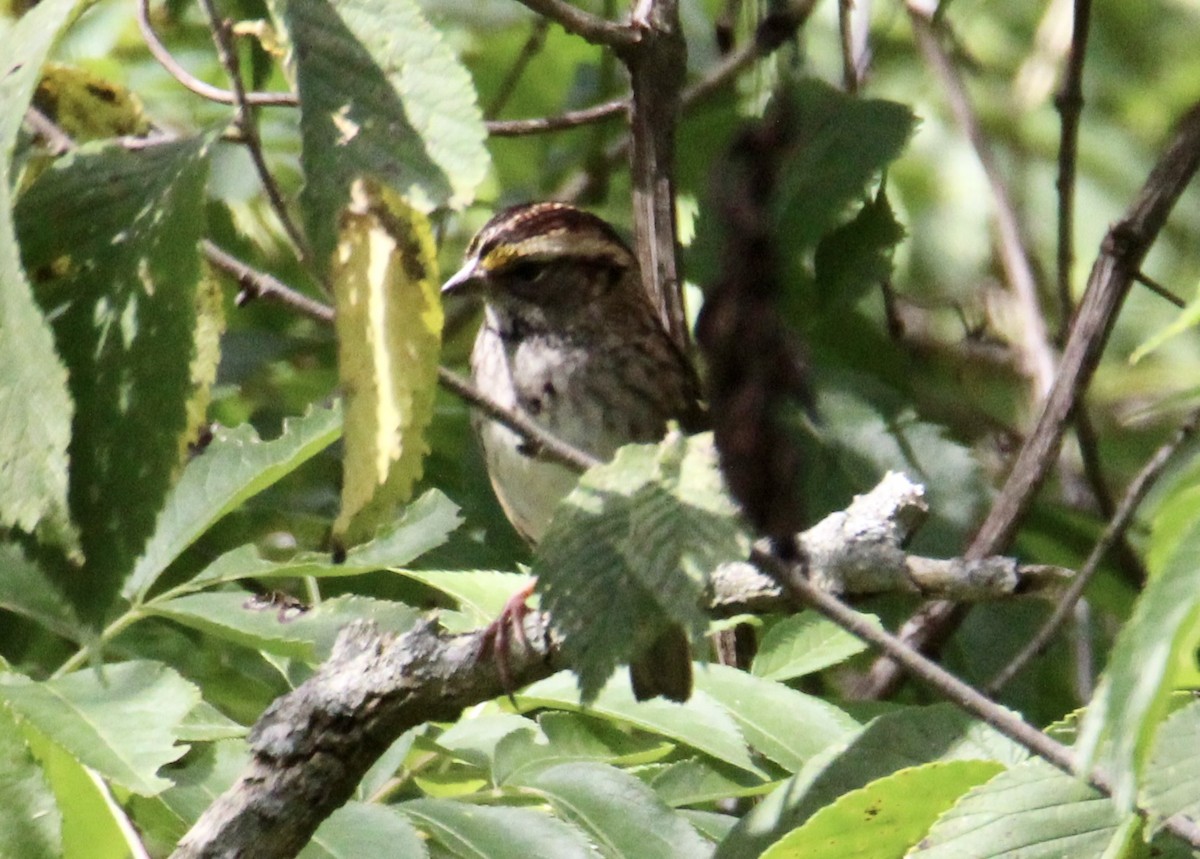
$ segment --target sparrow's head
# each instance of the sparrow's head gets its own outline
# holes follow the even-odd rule
[[[549,202],[518,205],[496,214],[469,243],[463,267],[443,284],[442,295],[480,294],[491,309],[501,314],[514,314],[529,322],[541,321],[552,326],[579,313],[580,309],[606,307],[628,301],[644,302],[636,258],[617,232],[601,218],[567,204]]]

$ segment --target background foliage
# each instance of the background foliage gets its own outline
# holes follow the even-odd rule
[[[342,484],[337,340],[331,326],[293,307],[253,296],[201,249],[213,246],[321,301],[355,177],[366,173],[404,198],[406,234],[452,272],[469,237],[500,205],[570,195],[629,232],[630,179],[612,150],[626,132],[620,116],[551,133],[490,137],[483,120],[552,116],[624,96],[629,85],[615,54],[548,24],[516,1],[232,0],[218,11],[235,22],[234,54],[249,90],[298,93],[300,106],[262,106],[232,134],[233,108],[189,93],[150,56],[128,1],[45,0],[0,22],[0,666],[0,856],[164,856],[241,769],[248,726],[328,655],[338,628],[357,617],[400,632],[435,605],[448,631],[479,628],[538,564],[498,511],[470,435],[467,405],[441,390],[426,416],[424,476],[397,515],[335,565],[327,549]],[[1189,443],[1140,509],[1123,547],[1105,557],[1070,625],[995,698],[1069,744],[1083,705],[1082,747],[1113,774],[1115,802],[912,684],[883,702],[849,700],[872,657],[858,641],[812,613],[757,618],[762,648],[748,673],[711,664],[687,706],[633,702],[622,675],[602,686],[612,658],[585,666],[596,701],[582,709],[574,677],[565,673],[401,736],[303,855],[524,856],[997,856],[1186,855],[1191,848],[1168,834],[1146,843],[1161,818],[1198,809],[1197,705],[1173,691],[1195,687],[1197,470]],[[1040,290],[1036,308],[1013,299],[1000,258],[996,195],[900,3],[857,3],[871,25],[860,94],[846,95],[837,4],[829,0],[782,48],[685,110],[678,135],[676,180],[691,314],[719,273],[721,228],[712,199],[733,133],[789,81],[807,133],[777,191],[787,320],[807,345],[816,395],[806,502],[812,518],[841,508],[891,467],[925,483],[933,514],[914,547],[933,555],[960,555],[1038,409],[1039,387],[1028,376],[1030,326],[1044,323],[1051,359],[1070,319],[1055,286],[1059,122],[1054,102],[1070,44],[1072,4],[943,3],[936,22],[1012,203]],[[1129,297],[1086,397],[1096,448],[1070,446],[1022,527],[1012,552],[1027,561],[1079,568],[1108,520],[1088,454],[1116,497],[1196,404],[1196,314],[1139,288]],[[1077,299],[1108,228],[1130,204],[1178,119],[1200,97],[1199,6],[1191,0],[1136,4],[1096,0],[1084,73],[1070,296]],[[967,681],[986,684],[1029,639],[1053,607],[1039,600],[976,606],[942,655]],[[1185,193],[1142,271],[1188,301],[1200,276],[1200,196]],[[149,8],[151,23],[175,58],[203,80],[228,86],[203,6],[170,2]],[[691,83],[710,78],[723,60],[712,27],[725,8],[712,0],[681,3]],[[738,539],[721,497],[697,506],[713,542],[681,548],[682,558],[725,556]],[[461,365],[474,334],[472,309],[448,307],[440,360]],[[437,358],[433,322],[413,337],[416,395],[428,399]],[[257,177],[247,126],[299,230],[289,231]],[[881,597],[859,606],[893,628],[917,606],[911,597]],[[736,45],[746,46],[771,4],[736,12]],[[26,114],[29,105],[71,139],[68,146]],[[627,10],[600,1],[584,7],[615,21]],[[618,469],[592,481],[634,481]],[[371,422],[345,433],[381,437]],[[424,289],[437,280],[421,255]]]

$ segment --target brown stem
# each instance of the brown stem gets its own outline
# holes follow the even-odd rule
[[[810,606],[855,636],[883,651],[890,659],[953,703],[1069,775],[1079,775],[1077,758],[1072,750],[1024,721],[1019,715],[997,704],[914,649],[907,643],[878,626],[831,595],[814,586],[808,579],[803,565],[786,563],[773,555],[756,549],[751,560],[784,586],[799,604]],[[1196,847],[1200,847],[1200,825],[1180,813],[1163,822],[1164,828]],[[1100,768],[1081,774],[1093,788],[1108,796],[1112,796],[1112,781]],[[1150,816],[1146,808],[1136,807],[1137,812],[1144,817]]]
[[[682,285],[675,220],[674,175],[675,134],[686,67],[686,47],[680,27],[677,0],[641,0],[635,9],[633,24],[643,35],[636,45],[620,54],[631,74],[630,147],[634,231],[644,285],[660,315],[664,326],[680,348],[686,351],[690,344],[682,300]]]
[[[248,96],[241,78],[240,65],[235,47],[232,43],[231,27],[228,21],[219,17],[213,0],[199,0],[209,22],[219,61],[229,77],[232,89],[235,111],[234,123],[241,135],[271,206],[279,219],[296,252],[298,258],[302,263],[309,257],[307,242],[291,217],[281,191],[267,164],[254,113],[248,102]]]
[[[1091,0],[1075,0],[1072,39],[1061,86],[1055,97],[1055,104],[1061,116],[1060,145],[1058,155],[1058,223],[1057,278],[1061,323],[1060,341],[1064,339],[1073,308],[1071,284],[1071,271],[1074,260],[1074,211],[1079,124],[1083,106],[1082,73],[1089,31]]]
[[[187,89],[204,98],[215,102],[232,105],[236,102],[235,93],[211,85],[197,78],[185,69],[174,57],[158,37],[150,21],[149,0],[138,0],[136,10],[139,28],[150,52],[163,68]],[[247,104],[262,106],[285,106],[294,107],[298,105],[298,99],[293,93],[249,92],[244,95]]]
[[[497,89],[496,94],[484,112],[486,117],[493,118],[499,115],[515,91],[518,83],[532,60],[543,48],[550,21],[543,17],[537,17],[534,22],[520,52]]]
[[[1200,166],[1200,102],[1195,103],[1181,119],[1173,137],[1122,220],[1110,229],[1102,244],[1068,338],[1055,382],[1034,430],[1027,437],[1004,486],[968,550],[967,557],[980,557],[1005,551],[1032,500],[1056,461],[1063,436],[1076,403],[1092,378],[1118,312],[1148,250],[1163,227],[1177,199]],[[965,609],[950,602],[929,603],[907,623],[901,635],[910,645],[923,652],[934,652],[965,618]],[[873,699],[891,694],[902,679],[899,669],[888,660],[878,660],[855,693]]]
[[[1195,435],[1200,425],[1200,411],[1192,413],[1171,439],[1157,450],[1130,483],[1125,494],[1102,535],[1060,599],[1051,615],[1026,645],[985,687],[989,695],[996,695],[1036,656],[1043,651],[1057,633],[1080,598],[1105,556],[1127,530],[1141,502],[1182,445]]]
[[[613,23],[560,0],[518,0],[526,7],[563,27],[566,31],[579,36],[591,43],[616,49],[629,48],[639,41],[641,34],[636,27]]]
[[[486,122],[487,132],[493,136],[515,136],[559,131],[601,121],[628,113],[629,98],[621,98],[601,104],[565,113],[557,116],[527,119],[507,120],[490,120]]]
[[[994,203],[999,239],[1000,262],[1021,312],[1022,355],[1025,372],[1032,382],[1037,402],[1041,402],[1053,383],[1055,364],[1039,299],[1037,285],[1015,207],[994,152],[983,130],[959,71],[941,45],[930,20],[911,2],[907,7],[917,43],[928,64],[942,83],[955,118],[970,142],[987,178]]]

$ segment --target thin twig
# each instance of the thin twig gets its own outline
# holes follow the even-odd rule
[[[1092,378],[1118,312],[1143,261],[1179,197],[1200,167],[1200,102],[1196,102],[1180,120],[1173,137],[1121,221],[1112,227],[1103,241],[1064,349],[1057,378],[1034,429],[1026,438],[1006,482],[966,553],[966,558],[1001,554],[1007,547],[1033,499],[1057,459],[1063,435],[1080,396]],[[967,615],[965,608],[944,601],[927,604],[906,623],[901,635],[909,645],[924,652],[935,652]],[[878,659],[855,692],[862,697],[877,698],[892,693],[902,676],[894,662]]]
[[[560,439],[535,422],[524,412],[504,406],[483,392],[462,376],[444,367],[439,367],[438,378],[441,385],[461,397],[487,415],[522,436],[526,445],[538,456],[548,461],[553,461],[579,472],[601,464],[600,460]]]
[[[680,98],[680,111],[685,111],[719,92],[743,72],[790,40],[806,21],[817,0],[794,0],[786,8],[771,15],[760,24],[754,37],[738,50],[725,56],[700,78],[683,89]],[[555,191],[554,198],[566,201],[575,201],[585,198],[593,189],[591,175],[584,170],[572,176]],[[610,145],[603,154],[604,165],[615,166],[629,155],[630,135],[625,135]]]
[[[219,61],[229,77],[234,98],[235,114],[234,123],[241,134],[271,206],[292,243],[299,261],[303,264],[310,256],[306,239],[291,217],[281,191],[267,164],[254,113],[247,101],[247,94],[241,77],[240,64],[232,41],[230,23],[218,15],[213,0],[199,0],[209,22]]]
[[[499,115],[515,91],[518,83],[533,58],[542,50],[550,23],[549,19],[540,16],[535,19],[525,43],[497,90],[491,102],[484,111],[486,117],[490,119]]]
[[[539,456],[580,472],[597,465],[600,461],[555,436],[521,411],[504,406],[480,390],[464,377],[444,367],[440,367],[438,376],[440,384],[492,418],[522,436],[528,446]],[[202,252],[209,262],[235,279],[241,288],[238,298],[239,304],[259,298],[278,302],[318,322],[330,325],[334,319],[334,309],[297,291],[270,275],[252,268],[207,240],[202,243]]]
[[[1071,775],[1079,775],[1077,758],[1072,750],[1026,722],[1014,712],[1002,707],[918,652],[890,633],[874,624],[832,595],[817,588],[807,579],[803,565],[786,562],[756,547],[751,559],[754,564],[781,583],[798,603],[810,606],[850,633],[880,650],[914,676],[927,684],[948,700],[1059,769]],[[1200,825],[1178,813],[1162,823],[1163,827],[1195,847],[1200,847]],[[1107,796],[1112,796],[1112,783],[1108,774],[1097,768],[1083,775],[1094,788]],[[1146,809],[1135,807],[1140,816],[1150,816]]]
[[[1192,413],[1171,438],[1156,451],[1130,483],[1115,513],[1083,565],[1059,600],[1052,614],[1027,644],[985,687],[986,692],[994,697],[1036,656],[1041,653],[1054,637],[1073,609],[1108,552],[1127,530],[1140,504],[1180,447],[1195,435],[1200,425],[1200,411]]]
[[[1098,436],[1085,401],[1081,399],[1072,415],[1072,423],[1082,462],[1084,475],[1102,517],[1111,520],[1116,514],[1117,506],[1104,471]],[[1122,534],[1113,548],[1118,567],[1129,584],[1139,590],[1145,583],[1147,574],[1139,556]]]
[[[853,95],[858,93],[859,79],[853,39],[852,17],[854,13],[855,0],[838,0],[838,18],[840,43],[842,58],[843,86],[846,92]]]
[[[1074,213],[1079,124],[1083,106],[1082,73],[1089,31],[1091,0],[1075,0],[1074,7],[1072,39],[1061,85],[1054,101],[1061,118],[1060,142],[1058,156],[1058,224],[1057,279],[1060,308],[1060,342],[1064,340],[1073,308],[1071,273],[1074,260]]]
[[[258,298],[268,299],[281,303],[318,322],[330,324],[334,321],[334,309],[325,304],[302,294],[271,275],[253,268],[220,248],[208,239],[201,243],[202,253],[212,265],[233,277],[239,285],[240,291],[236,299],[239,306]]]
[[[1169,289],[1148,276],[1140,270],[1133,275],[1133,279],[1153,292],[1171,303],[1180,309],[1184,309],[1187,305],[1186,301]]]
[[[206,83],[188,72],[174,57],[158,37],[150,21],[149,0],[138,0],[136,7],[137,20],[141,34],[151,54],[167,72],[186,88],[205,99],[219,103],[231,105],[235,104],[235,93]],[[249,92],[244,95],[246,103],[258,106],[283,106],[294,107],[298,105],[298,98],[291,92]]]
[[[61,155],[74,149],[76,145],[73,139],[58,125],[39,109],[33,106],[28,106],[24,116],[25,121],[37,136],[41,137],[53,155]]]
[[[611,22],[590,13],[581,10],[561,0],[518,0],[526,7],[563,27],[566,31],[579,36],[592,44],[619,49],[627,49],[640,42],[641,34],[638,28]]]
[[[488,133],[493,136],[514,136],[559,131],[601,121],[626,114],[629,108],[629,97],[624,97],[601,104],[549,117],[511,120],[487,120],[486,125]]]
[[[943,48],[930,20],[912,1],[907,6],[917,43],[928,64],[942,83],[953,114],[972,146],[987,178],[994,202],[999,239],[1000,261],[1022,314],[1021,334],[1023,341],[1022,352],[1025,371],[1032,382],[1037,403],[1043,401],[1054,381],[1055,362],[1044,317],[1040,305],[1037,285],[1013,201],[991,145],[983,130],[959,71]]]

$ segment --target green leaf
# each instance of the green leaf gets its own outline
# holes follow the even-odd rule
[[[1120,810],[1131,808],[1148,751],[1167,709],[1167,700],[1171,690],[1170,675],[1184,649],[1195,646],[1197,621],[1200,616],[1200,590],[1197,586],[1200,567],[1200,522],[1193,522],[1181,536],[1163,534],[1157,530],[1151,540],[1170,539],[1175,542],[1161,569],[1151,568],[1151,577],[1135,606],[1133,614],[1118,636],[1108,666],[1080,726],[1078,746],[1082,770],[1096,764],[1106,769],[1113,781],[1113,799]]]
[[[796,772],[807,760],[828,747],[845,741],[860,729],[860,725],[844,712],[820,699],[794,690],[780,683],[759,678],[728,666],[712,663],[696,673],[696,686],[724,705],[752,747],[790,772]]]
[[[1125,853],[1105,853],[1128,840],[1127,824],[1134,819],[1121,817],[1109,800],[1078,779],[1035,757],[997,776],[967,794],[934,825],[918,850],[909,855],[923,859],[968,859],[1018,854],[1031,859],[1058,857],[1098,857]]]
[[[811,474],[806,476],[819,503],[811,504],[814,516],[843,507],[848,497],[875,484],[889,469],[903,472],[926,486],[927,497],[934,519],[921,530],[920,542],[927,546],[941,538],[943,544],[958,545],[958,537],[975,525],[988,491],[977,456],[971,449],[951,439],[944,428],[922,420],[910,408],[889,403],[879,407],[865,398],[863,388],[869,391],[873,384],[857,376],[835,378],[836,387],[828,387],[818,393],[817,411],[821,418],[818,431],[825,450],[823,460],[812,464]]]
[[[652,790],[635,777],[617,768],[599,763],[580,762],[556,766],[541,772],[525,786],[544,797],[559,814],[583,828],[606,856],[633,859],[697,859],[711,855],[712,845],[702,838],[685,818],[665,804]]]
[[[53,163],[22,196],[14,212],[25,266],[35,283],[35,296],[52,322],[57,347],[68,368],[70,389],[76,406],[70,449],[70,505],[88,562],[87,594],[91,611],[99,617],[149,537],[165,495],[180,466],[189,428],[188,402],[193,393],[192,365],[198,328],[197,311],[202,273],[198,246],[204,227],[204,202],[211,137],[205,136],[135,149],[91,144]]]
[[[894,772],[936,760],[994,760],[1008,765],[1026,758],[1028,753],[1011,741],[947,703],[925,707],[909,707],[877,717],[842,749],[834,747],[814,757],[804,768],[746,814],[718,850],[718,859],[748,859],[759,856],[766,848],[788,832],[802,825],[810,816],[844,794]]]
[[[650,785],[658,796],[670,806],[696,805],[741,797],[759,796],[771,790],[775,783],[766,781],[743,770],[705,758],[691,758],[663,766],[650,780]]]
[[[0,608],[30,618],[42,626],[71,641],[78,641],[82,627],[72,607],[40,566],[27,558],[19,546],[12,543],[0,543]]]
[[[407,502],[423,470],[424,459],[430,448],[425,434],[433,415],[443,320],[437,264],[429,221],[389,190],[359,181],[353,185],[351,204],[340,219],[338,247],[331,277],[335,299],[339,378],[345,395],[344,468],[341,511],[333,526],[333,537],[342,547],[360,543],[393,518],[397,504]]]
[[[406,507],[400,517],[381,529],[374,540],[350,550],[341,563],[335,563],[327,552],[301,552],[286,561],[275,561],[262,558],[256,546],[248,545],[229,551],[215,560],[187,583],[188,589],[251,578],[258,580],[305,577],[320,578],[350,576],[403,565],[444,543],[447,537],[461,522],[456,505],[437,489],[431,489]]]
[[[484,626],[497,617],[510,598],[533,580],[530,575],[486,570],[464,571],[396,570],[402,575],[421,582],[455,600],[466,617],[462,625],[455,625],[454,631],[466,631]]]
[[[298,855],[300,859],[358,859],[370,856],[393,856],[417,859],[429,856],[429,852],[422,839],[407,817],[395,809],[387,806],[357,802],[348,802],[323,821],[312,839]]]
[[[1137,363],[1160,348],[1168,341],[1182,333],[1195,327],[1200,323],[1200,292],[1179,313],[1171,323],[1153,334],[1134,350],[1128,359],[1131,364]]]
[[[7,712],[0,711],[0,853],[24,859],[48,859],[62,855],[62,817],[41,767],[35,761],[15,722]]]
[[[181,763],[171,768],[170,773],[173,785],[157,797],[179,822],[182,835],[217,798],[233,785],[251,759],[244,740],[237,739],[208,743],[193,749]]]
[[[176,727],[200,700],[198,690],[168,667],[153,662],[129,662],[104,666],[102,675],[92,668],[40,683],[15,675],[0,676],[0,697],[17,716],[49,740],[107,778],[139,795],[151,796],[169,787],[171,783],[155,774],[159,768],[179,758],[187,748],[176,744]]]
[[[36,729],[25,724],[23,732],[53,791],[62,820],[62,856],[67,857],[87,857],[91,859],[128,859],[134,846],[129,843],[128,836],[136,837],[121,819],[123,812],[102,780],[73,754],[50,741]]]
[[[817,79],[808,79],[785,89],[777,98],[786,99],[782,115],[796,126],[796,144],[785,154],[774,196],[778,220],[777,232],[791,248],[811,248],[839,220],[852,202],[861,199],[869,182],[876,178],[903,150],[915,126],[915,119],[909,107],[885,100],[857,98],[840,91]]]
[[[683,809],[679,812],[704,836],[715,843],[722,840],[736,822],[737,818],[731,815],[693,809]]]
[[[44,69],[38,85],[36,103],[76,143],[121,136],[144,136],[150,129],[150,123],[146,117],[140,99],[125,87],[89,70],[60,63],[48,63]]]
[[[762,859],[890,859],[901,855],[917,843],[938,817],[953,805],[964,792],[994,776],[1004,768],[999,763],[982,761],[949,761],[932,763],[899,771],[846,794],[814,815],[801,827],[790,833],[763,853]]]
[[[277,655],[312,662],[327,656],[340,629],[353,620],[369,618],[388,631],[403,632],[410,628],[419,615],[416,610],[398,603],[348,595],[325,601],[315,608],[293,616],[271,605],[259,607],[243,591],[193,594],[162,602],[150,602],[145,607],[146,613],[170,619],[224,640]]]
[[[587,761],[629,766],[642,765],[659,759],[670,753],[674,746],[658,737],[630,733],[606,720],[582,714],[558,712],[546,712],[539,715],[536,726],[525,720],[523,729],[510,731],[494,745],[492,773],[497,785],[526,783],[538,772],[568,762]],[[444,745],[445,735],[438,742]]]
[[[686,439],[675,434],[659,445],[629,445],[620,449],[611,463],[591,468],[557,509],[532,563],[543,603],[562,639],[562,654],[578,673],[581,698],[590,702],[621,663],[627,663],[646,650],[666,627],[677,623],[698,640],[708,626],[703,601],[709,573],[721,563],[746,558],[750,542],[722,485],[710,434]]]
[[[445,205],[460,207],[469,202],[487,170],[486,134],[470,77],[412,0],[285,0],[282,13],[292,41],[301,109],[302,167],[307,181],[301,199],[317,265],[328,266],[335,246],[335,220],[348,198],[351,182],[358,177],[369,177],[395,189],[411,205],[423,213]]]
[[[249,732],[246,727],[226,716],[214,706],[203,700],[193,708],[179,725],[175,733],[179,740],[190,743],[242,738]]]
[[[767,775],[751,759],[740,731],[726,709],[702,692],[694,694],[686,704],[678,704],[661,699],[636,702],[626,677],[615,677],[585,710],[578,702],[569,671],[560,673],[531,685],[515,695],[521,708],[553,708],[615,719],[688,746],[759,777]]]
[[[232,430],[219,430],[214,440],[201,455],[191,461],[167,497],[154,533],[124,586],[121,593],[133,602],[141,602],[166,567],[213,524],[250,497],[281,479],[336,440],[341,435],[341,410],[336,408],[314,409],[305,417],[286,420],[280,438],[264,443],[250,425],[244,425]]]
[[[526,859],[543,856],[565,859],[594,859],[597,855],[578,830],[544,813],[530,809],[513,807],[493,808],[437,799],[422,799],[403,803],[395,806],[454,856],[494,859]]]
[[[1200,702],[1193,702],[1174,712],[1163,724],[1155,737],[1155,745],[1147,763],[1145,780],[1139,798],[1139,804],[1150,812],[1152,823],[1175,814],[1183,814],[1193,819],[1200,817]]]
[[[766,679],[780,681],[810,674],[839,663],[867,649],[864,642],[813,611],[805,611],[783,618],[772,626],[763,637],[751,668],[752,674]]]
[[[891,251],[906,236],[903,227],[897,222],[882,185],[874,199],[863,206],[852,220],[825,235],[817,246],[814,263],[818,306],[823,313],[842,312],[891,275]]]
[[[516,732],[537,733],[535,723],[525,717],[510,713],[495,712],[462,719],[438,736],[437,745],[453,754],[458,759],[483,769],[490,767],[498,744],[506,737]]]
[[[68,395],[66,370],[56,351],[50,328],[35,303],[22,268],[12,218],[14,178],[11,169],[14,148],[45,57],[77,7],[77,0],[48,0],[31,8],[0,40],[0,270],[0,527],[15,527],[78,553],[78,536],[71,525],[68,504],[68,447],[74,407]]]

